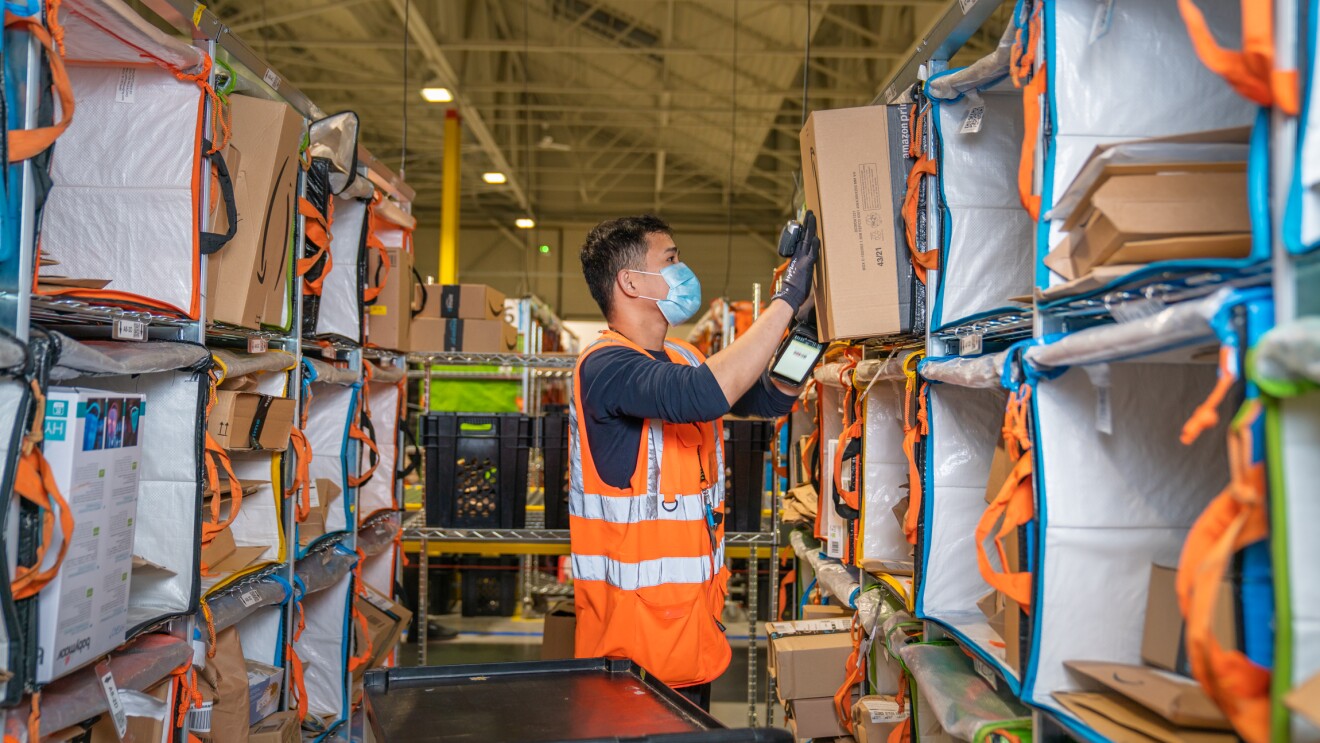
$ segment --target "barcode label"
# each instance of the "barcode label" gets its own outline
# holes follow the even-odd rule
[[[985,112],[984,105],[977,105],[968,110],[961,127],[961,134],[973,134],[979,132],[982,126]]]
[[[204,702],[200,706],[189,709],[187,721],[189,730],[193,732],[202,733],[208,733],[211,731],[213,702]]]
[[[863,707],[868,711],[871,722],[875,724],[899,721],[907,717],[907,714],[902,711],[896,701],[886,700],[862,700]]]
[[[990,686],[994,690],[998,691],[998,678],[994,671],[989,665],[979,658],[973,658],[974,669]]]
[[[959,356],[965,356],[977,355],[982,352],[983,342],[983,336],[979,333],[975,333],[961,336],[959,342]]]
[[[147,329],[146,323],[136,320],[122,319],[115,319],[112,329],[112,336],[114,340],[143,341],[147,340]]]
[[[270,68],[269,67],[263,76],[263,81],[273,89],[278,91],[280,84],[280,78],[277,72]]]
[[[119,739],[123,740],[127,732],[127,717],[122,700],[108,665],[103,662],[97,665],[103,692],[107,701],[109,711]]]
[[[261,596],[254,590],[241,593],[239,597],[241,602],[246,608],[250,608],[261,601]]]
[[[248,343],[247,344],[249,353],[265,353],[269,347],[268,339],[261,337],[253,337],[248,339]]]

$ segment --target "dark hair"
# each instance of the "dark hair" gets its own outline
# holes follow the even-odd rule
[[[672,237],[672,231],[668,224],[655,215],[642,215],[604,221],[591,230],[586,239],[580,254],[584,277],[592,295],[604,314],[608,319],[613,297],[613,285],[619,271],[630,268],[638,268],[642,263],[647,250],[647,235],[660,232]]]

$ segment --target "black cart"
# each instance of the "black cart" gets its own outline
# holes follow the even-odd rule
[[[365,690],[376,740],[391,743],[437,743],[482,741],[486,743],[696,743],[793,743],[788,731],[766,728],[729,729],[629,660],[581,659],[576,660],[382,669],[366,673]]]

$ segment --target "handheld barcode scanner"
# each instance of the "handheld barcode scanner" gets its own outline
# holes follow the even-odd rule
[[[799,314],[800,318],[774,354],[770,370],[771,377],[791,386],[799,387],[805,384],[827,347],[819,339],[816,328],[817,321],[814,306],[810,310]],[[782,230],[778,245],[780,257],[789,258],[795,254],[807,231],[801,221],[789,220]]]

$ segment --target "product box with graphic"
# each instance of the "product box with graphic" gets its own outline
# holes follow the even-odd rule
[[[44,424],[44,450],[57,486],[69,508],[75,526],[60,570],[39,595],[39,630],[38,683],[48,683],[98,659],[124,642],[126,637],[128,601],[140,474],[142,432],[147,420],[145,400],[143,396],[86,389],[54,387],[48,393]],[[61,530],[56,528],[43,568],[51,568],[60,550]]]

